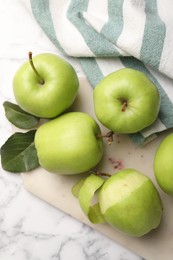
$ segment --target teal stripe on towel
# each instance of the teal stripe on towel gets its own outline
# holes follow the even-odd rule
[[[123,27],[123,6],[124,0],[116,0],[118,1],[112,0],[108,0],[108,13],[109,17],[108,21],[103,27],[101,31],[101,33],[107,37],[111,42],[116,43],[118,38],[120,35],[122,31]]]
[[[30,0],[32,11],[38,23],[43,30],[56,47],[63,53],[64,53],[64,51],[58,40],[56,36],[56,32],[55,31],[54,26],[49,8],[49,0],[40,0],[34,1],[36,0]]]
[[[93,88],[97,85],[104,76],[98,65],[96,61],[96,59],[92,58],[79,58],[79,61],[89,81]]]
[[[166,27],[163,21],[160,19],[157,8],[157,0],[146,0],[145,10],[146,14],[146,21],[144,31],[143,40],[141,49],[140,58],[145,64],[152,65],[152,67],[157,69],[159,66],[163,48],[164,44],[165,37],[166,31]]]
[[[157,87],[159,91],[161,98],[161,103],[160,107],[159,118],[166,127],[166,128],[170,128],[173,127],[173,105],[169,98],[166,94],[164,90],[160,84],[157,80],[151,73],[144,65],[142,62],[134,58],[130,57],[124,57],[120,58],[124,66],[127,67],[142,71]]]
[[[88,1],[88,0],[83,1],[77,0],[72,0],[68,9],[67,14],[68,19],[73,23],[81,34],[86,44],[95,56],[102,57],[118,56],[120,54],[119,53],[113,44],[107,40],[104,36],[99,33],[89,25],[85,22],[85,20],[83,16],[83,11],[87,11]]]
[[[139,146],[143,146],[144,145],[146,140],[145,139],[143,135],[139,132],[140,133],[130,134],[129,135],[129,136],[135,144]]]

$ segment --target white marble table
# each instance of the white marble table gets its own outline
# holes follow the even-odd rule
[[[7,260],[50,260],[67,260],[71,259],[80,260],[126,260],[136,260],[141,258],[139,257],[85,225],[79,222],[34,196],[25,190],[23,186],[20,174],[16,174],[5,172],[0,167],[0,259]],[[57,50],[41,30],[34,19],[30,10],[30,2],[27,0],[0,0],[0,145],[2,145],[12,132],[11,126],[5,117],[2,103],[6,100],[14,101],[12,89],[12,81],[14,73],[27,57],[28,51],[32,51],[34,55],[38,53],[47,52],[57,53]],[[78,75],[83,74],[79,66],[75,64]]]

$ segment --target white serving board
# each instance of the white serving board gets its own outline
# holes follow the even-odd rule
[[[71,188],[76,181],[84,175],[64,176],[50,173],[41,168],[39,168],[31,172],[22,174],[24,186],[27,190],[41,199],[54,206],[82,222],[92,227],[132,251],[148,260],[154,260],[173,259],[173,198],[169,196],[160,190],[155,180],[153,170],[153,160],[156,149],[161,140],[169,133],[164,133],[158,138],[142,148],[136,147],[127,135],[114,135],[114,142],[109,146],[105,140],[105,151],[103,159],[97,168],[100,171],[114,173],[121,169],[130,167],[136,169],[150,177],[155,184],[161,196],[164,207],[164,211],[162,221],[159,228],[140,238],[133,238],[126,235],[106,224],[91,224],[84,215],[76,199],[71,193]],[[87,80],[84,78],[80,78],[80,87],[78,95],[74,104],[71,109],[73,111],[81,111],[86,112],[91,115],[96,119],[93,107],[93,99],[92,95],[93,91]],[[103,133],[105,133],[109,130],[100,125]]]

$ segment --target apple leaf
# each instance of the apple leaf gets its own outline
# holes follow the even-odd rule
[[[72,191],[73,195],[78,198],[80,206],[85,214],[92,223],[105,223],[105,220],[100,210],[100,206],[98,202],[91,206],[91,202],[94,197],[96,191],[101,187],[104,182],[104,179],[100,177],[93,174],[91,174],[91,175],[84,179],[84,178],[80,180],[73,186]]]
[[[36,126],[37,126],[38,122],[39,122],[39,118],[26,112],[21,109],[18,105],[8,101],[5,101],[3,104],[5,110],[5,114],[8,120],[17,127],[19,128],[26,129],[30,129]]]
[[[36,130],[30,130],[29,132],[23,133],[18,132],[10,136],[1,148],[0,153],[1,151],[1,160],[2,168],[7,171],[11,172],[16,173],[26,172],[38,167],[39,165],[36,148],[35,147],[34,142],[34,138]]]

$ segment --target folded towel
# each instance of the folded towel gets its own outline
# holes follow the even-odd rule
[[[101,0],[97,1],[93,0],[58,0],[45,1],[43,0],[30,0],[33,13],[38,23],[57,48],[64,54],[78,59],[88,79],[93,87],[105,76],[112,72],[122,68],[127,67],[139,70],[145,73],[158,88],[161,96],[161,105],[159,115],[157,121],[152,125],[139,133],[130,135],[133,141],[138,145],[142,145],[148,142],[157,136],[160,132],[173,127],[173,36],[173,17],[172,13],[173,7],[173,2],[169,0]]]

